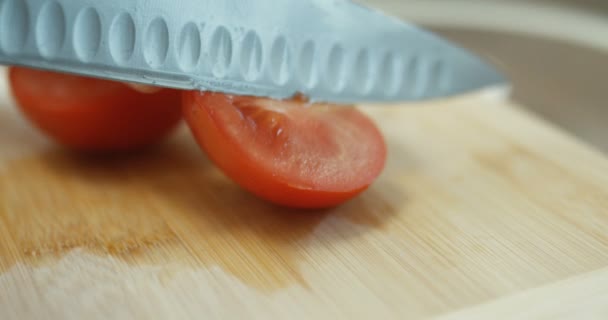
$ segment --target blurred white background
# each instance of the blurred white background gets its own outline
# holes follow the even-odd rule
[[[481,28],[487,30],[497,30],[538,35],[580,43],[608,50],[608,0],[356,0],[359,2],[374,7],[401,18],[428,26],[443,26]]]

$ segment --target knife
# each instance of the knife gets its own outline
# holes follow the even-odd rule
[[[452,96],[503,83],[505,79],[498,71],[475,55],[423,29],[347,0],[112,0],[0,0],[0,64],[24,66],[114,80],[190,90],[194,89],[216,91],[232,94],[286,98],[300,93],[312,100],[339,103],[410,101]]]

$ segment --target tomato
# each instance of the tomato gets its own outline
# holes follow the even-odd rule
[[[369,118],[353,107],[324,104],[310,104],[301,99],[280,100],[194,91],[186,91],[182,99],[184,117],[199,144],[213,162],[230,178],[244,188],[257,196],[280,205],[303,208],[316,208],[333,207],[356,196],[367,188],[383,170],[387,153],[385,142],[380,132]]]
[[[81,151],[122,151],[149,145],[158,141],[167,136],[181,120],[181,92],[177,90],[165,89],[149,94],[136,91],[124,84],[111,81],[25,68],[14,67],[9,70],[9,77],[13,94],[23,114],[40,129],[61,144]]]

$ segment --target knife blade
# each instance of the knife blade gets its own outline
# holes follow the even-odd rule
[[[466,50],[421,28],[346,0],[185,0],[175,1],[153,0],[108,1],[86,0],[0,0],[0,64],[19,65],[115,80],[183,89],[211,90],[234,94],[286,98],[300,92],[312,100],[340,103],[409,101],[456,95],[505,82],[504,77],[490,65]]]

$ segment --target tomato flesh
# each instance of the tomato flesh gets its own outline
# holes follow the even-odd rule
[[[84,151],[122,151],[145,146],[155,143],[165,137],[177,126],[181,119],[181,91],[166,89],[150,94],[138,92],[121,83],[98,79],[13,66],[9,71],[9,76],[12,92],[22,113],[41,130],[58,142],[71,148]]]
[[[380,132],[369,118],[353,107],[324,104],[310,104],[300,99],[277,100],[243,96],[234,96],[217,93],[192,91],[184,93],[182,100],[184,117],[200,146],[223,172],[234,181],[257,196],[281,205],[304,208],[319,208],[335,206],[354,197],[366,189],[382,171],[386,158],[386,146]]]

